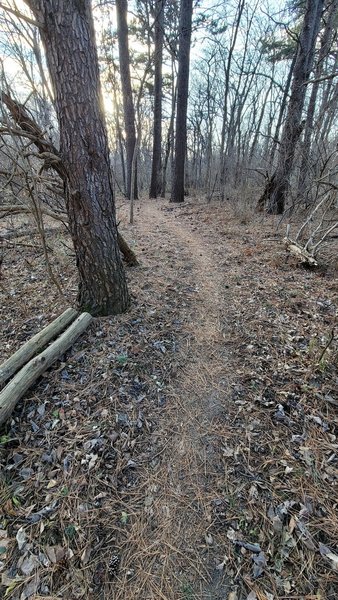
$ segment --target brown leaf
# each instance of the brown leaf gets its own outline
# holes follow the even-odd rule
[[[65,549],[58,545],[54,546],[46,546],[45,551],[46,554],[50,561],[54,564],[58,563],[59,562],[64,558],[66,551]]]

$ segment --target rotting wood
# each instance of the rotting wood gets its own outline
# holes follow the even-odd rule
[[[301,245],[287,237],[283,239],[286,248],[289,252],[297,257],[302,263],[312,267],[319,266],[316,260],[305,248],[301,247]]]
[[[86,330],[93,318],[89,313],[82,313],[53,343],[40,354],[32,359],[20,370],[0,393],[0,426],[2,426],[10,416],[19,401],[25,393],[39,377],[44,372],[61,356],[72,346],[77,338]]]
[[[26,363],[46,346],[52,339],[56,337],[75,319],[79,312],[72,308],[68,308],[58,317],[24,344],[0,366],[0,387]]]

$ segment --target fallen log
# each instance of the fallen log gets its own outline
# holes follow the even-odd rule
[[[2,426],[10,416],[18,402],[26,392],[39,377],[45,371],[74,344],[75,340],[85,331],[92,320],[92,316],[88,313],[81,313],[77,318],[60,337],[55,340],[52,344],[36,357],[32,359],[20,370],[0,393],[0,426]]]
[[[52,339],[56,337],[75,319],[78,313],[74,308],[69,308],[58,317],[24,344],[11,356],[3,363],[0,366],[0,387],[15,373],[34,356],[44,348]]]

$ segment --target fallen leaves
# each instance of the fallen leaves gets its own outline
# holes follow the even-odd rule
[[[110,581],[109,563],[115,556],[119,571],[111,597],[139,597],[136,589],[144,585],[144,597],[160,597],[148,582],[176,582],[178,573],[191,568],[191,539],[178,540],[181,555],[171,550],[167,558],[160,544],[148,547],[148,535],[155,541],[164,524],[169,523],[174,509],[167,498],[162,505],[150,479],[161,469],[162,449],[171,433],[171,397],[168,391],[187,364],[198,358],[193,348],[196,311],[201,311],[201,289],[193,254],[180,241],[174,261],[169,237],[167,251],[153,244],[154,232],[145,232],[146,262],[132,277],[138,295],[131,312],[118,318],[104,319],[35,388],[9,426],[9,433],[0,437],[2,469],[15,486],[7,485],[0,523],[0,569],[4,575],[1,593],[20,600],[43,597],[56,600],[67,580],[67,594],[85,598],[89,588],[100,595]],[[330,347],[320,368],[316,366],[337,309],[331,280],[295,270],[282,262],[273,266],[271,244],[261,243],[244,255],[243,229],[224,212],[208,207],[209,219],[206,244],[215,262],[226,266],[220,286],[225,302],[219,305],[219,322],[222,344],[215,340],[215,362],[221,364],[216,386],[222,411],[203,423],[211,450],[199,473],[194,471],[199,491],[187,507],[181,494],[183,524],[194,513],[200,520],[200,529],[190,533],[194,541],[200,532],[200,547],[195,544],[208,578],[215,570],[231,584],[228,600],[269,600],[302,595],[306,600],[334,598],[338,557],[337,495],[338,435],[336,372],[334,361],[336,339]],[[28,316],[33,319],[24,332],[25,337],[50,319],[50,305],[60,306],[51,291],[39,295],[38,320],[32,295],[39,288],[36,281],[20,293],[21,280],[12,269],[18,299],[28,299],[4,312],[5,354],[18,342]],[[249,228],[255,240],[268,225],[252,221]],[[200,374],[196,372],[196,381],[191,380],[189,393],[193,394]],[[166,426],[158,432],[158,421],[164,413]],[[167,597],[181,597],[177,590],[166,593]],[[137,549],[137,535],[147,542]],[[191,206],[193,222],[200,222]],[[210,362],[211,377],[216,377]],[[190,227],[183,219],[182,228]],[[181,411],[186,409],[183,397]]]
[[[337,571],[338,569],[338,554],[336,554],[328,547],[323,544],[319,543],[319,549],[321,556],[322,556],[329,560],[333,569]]]

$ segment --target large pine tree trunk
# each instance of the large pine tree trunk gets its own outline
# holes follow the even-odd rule
[[[178,58],[179,62],[177,88],[176,132],[175,145],[174,174],[170,201],[179,203],[184,201],[184,180],[187,138],[187,113],[188,99],[189,77],[190,51],[192,20],[192,8],[193,4],[192,0],[181,0],[180,9],[180,25],[179,54]]]
[[[126,179],[127,195],[130,199],[131,189],[133,187],[134,193],[134,198],[138,199],[137,172],[137,165],[134,170],[135,174],[134,186],[131,185],[131,181],[133,166],[133,160],[136,142],[135,115],[131,82],[130,69],[127,16],[128,4],[127,0],[116,0],[117,24],[117,28],[119,55],[120,72],[123,102],[124,115],[126,139],[126,167],[127,175]]]
[[[107,136],[102,107],[98,62],[90,0],[25,0],[42,26],[40,33],[45,49],[47,62],[55,96],[55,106],[60,128],[60,155],[66,170],[66,202],[70,228],[75,250],[80,281],[78,299],[81,310],[97,315],[116,314],[126,310],[129,304],[129,297],[117,241],[117,232]]]
[[[267,211],[271,214],[282,214],[284,210],[286,197],[295,154],[296,145],[301,134],[301,121],[306,91],[306,85],[312,69],[316,41],[319,30],[324,0],[307,0],[307,5],[299,41],[293,75],[290,98],[280,144],[278,162],[268,196]],[[262,197],[268,193],[266,189]]]
[[[155,5],[156,9],[155,20],[154,43],[155,43],[154,71],[154,113],[153,136],[153,144],[152,165],[151,180],[149,198],[156,198],[160,192],[161,188],[161,167],[162,163],[161,159],[162,141],[162,67],[164,28],[164,0],[156,0]]]

